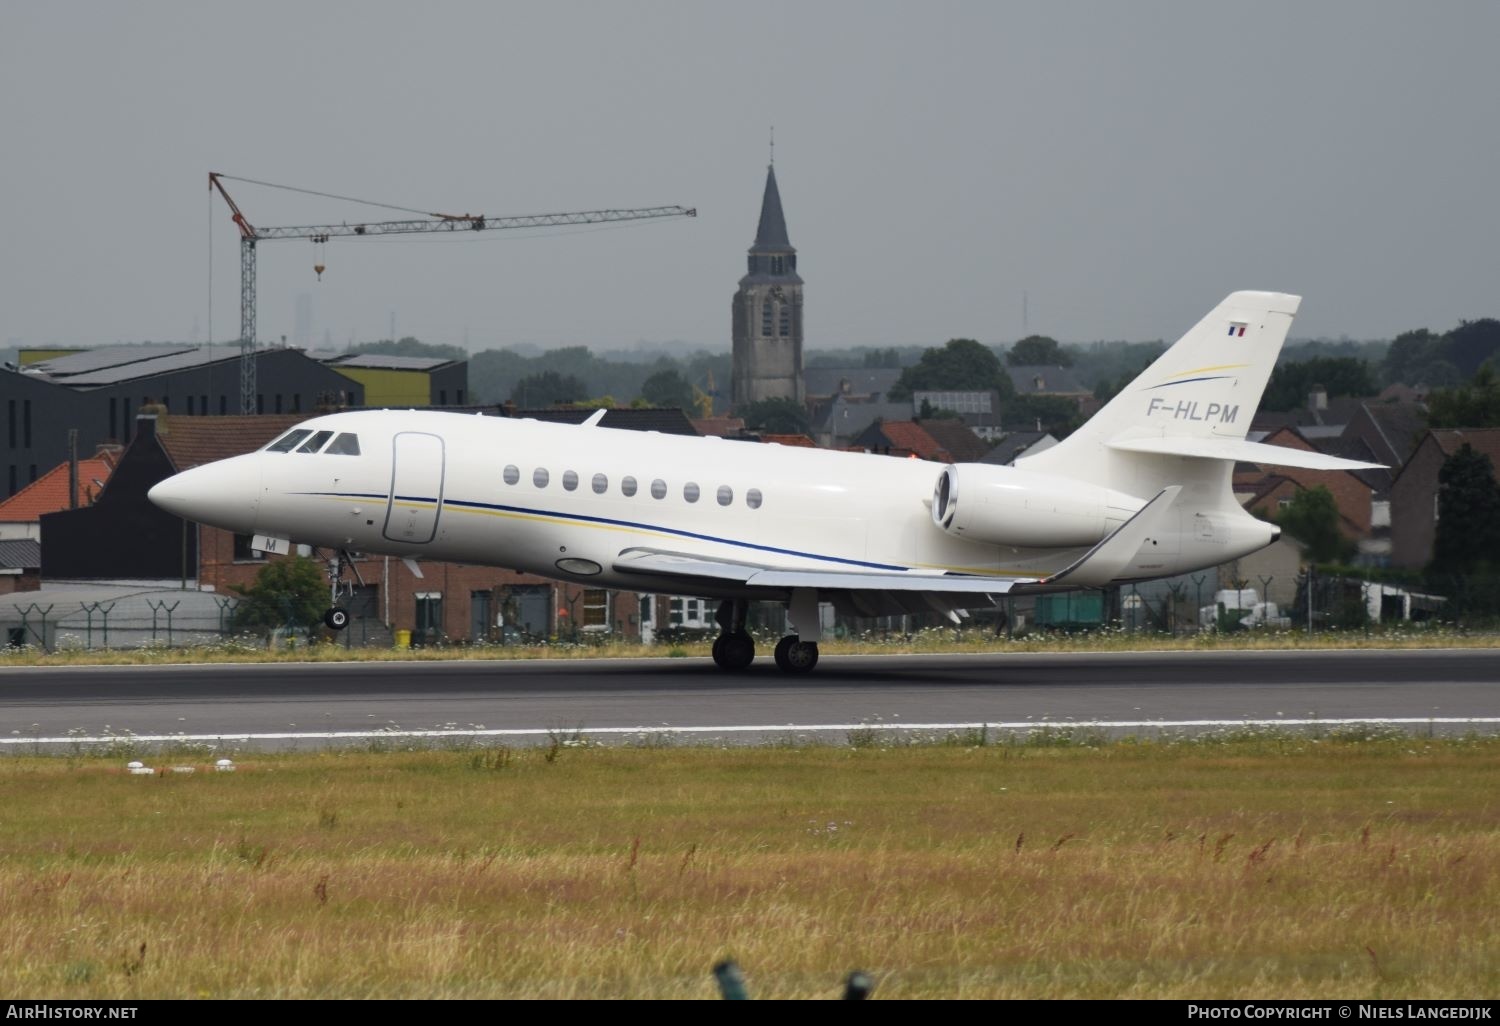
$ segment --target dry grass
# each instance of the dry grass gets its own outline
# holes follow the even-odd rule
[[[1015,638],[997,637],[983,630],[928,629],[909,635],[876,633],[824,640],[820,647],[824,655],[869,654],[1003,653],[1255,650],[1294,650],[1500,648],[1500,631],[1465,630],[1437,625],[1363,631],[1323,631],[1310,635],[1300,631],[1266,630],[1175,635],[1107,629],[1071,634],[1035,633]],[[0,666],[140,665],[305,662],[528,660],[676,657],[706,659],[711,655],[709,642],[650,645],[612,640],[594,642],[504,646],[474,645],[424,647],[404,650],[377,648],[345,648],[336,643],[304,643],[273,649],[254,639],[231,639],[219,644],[188,649],[159,647],[113,650],[71,648],[49,653],[35,647],[0,649]],[[766,656],[775,639],[763,637],[760,642]]]
[[[1208,744],[1113,744],[1096,748],[946,745],[800,749],[580,748],[248,757],[238,773],[130,778],[115,760],[24,758],[0,760],[0,993],[56,997],[709,997],[711,963],[730,954],[743,964],[755,997],[832,997],[848,969],[872,970],[880,997],[1495,997],[1500,980],[1500,740],[1305,740],[1271,736]]]

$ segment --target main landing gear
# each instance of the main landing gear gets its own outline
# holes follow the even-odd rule
[[[348,551],[339,549],[335,557],[328,562],[328,574],[330,582],[331,607],[325,613],[323,619],[325,626],[334,631],[340,631],[347,627],[350,621],[350,614],[346,606],[340,604],[341,596],[345,599],[352,597],[355,583],[363,584],[354,565],[353,558]],[[354,573],[354,582],[346,579],[346,571]]]
[[[713,642],[712,653],[714,661],[719,668],[726,671],[736,671],[746,669],[755,657],[754,641],[745,629],[748,602],[743,599],[722,601],[714,617],[724,632]]]
[[[790,674],[801,674],[810,672],[818,663],[819,651],[817,642],[802,642],[799,635],[789,635],[779,640],[774,653],[774,659],[779,669]]]
[[[742,600],[727,600],[721,603],[715,618],[724,632],[713,642],[712,653],[714,661],[719,668],[726,671],[738,671],[747,668],[755,658],[755,643],[744,627],[749,602]],[[790,635],[779,641],[773,653],[777,668],[788,674],[804,674],[810,672],[817,664],[819,656],[817,641],[803,641],[799,635]]]

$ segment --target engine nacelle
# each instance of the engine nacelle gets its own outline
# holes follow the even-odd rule
[[[978,542],[1019,547],[1072,547],[1096,544],[1146,504],[1142,499],[1111,489],[1012,467],[977,464],[954,464],[944,468],[936,484],[931,509],[933,523],[951,535]]]

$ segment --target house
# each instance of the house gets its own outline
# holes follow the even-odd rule
[[[1325,471],[1288,467],[1267,466],[1249,474],[1236,470],[1236,494],[1245,508],[1252,511],[1263,510],[1271,516],[1289,504],[1299,491],[1323,486],[1332,494],[1339,513],[1341,534],[1357,543],[1367,541],[1372,535],[1373,503],[1373,488],[1354,471]],[[1284,427],[1270,433],[1263,440],[1264,444],[1278,445],[1310,452],[1321,451],[1295,427]]]
[[[1404,569],[1421,570],[1431,561],[1438,514],[1439,479],[1443,463],[1465,444],[1489,458],[1493,466],[1500,468],[1500,428],[1428,430],[1391,484],[1391,565]]]
[[[102,491],[119,457],[119,447],[102,447],[96,455],[77,462],[76,477],[70,486],[70,463],[61,463],[0,504],[0,540],[26,539],[40,540],[41,515],[81,506],[89,506]]]
[[[1020,460],[1029,455],[1043,451],[1057,444],[1059,440],[1046,431],[1012,431],[1002,437],[979,462],[1000,465],[1013,466]]]
[[[885,455],[911,457],[942,462],[976,462],[987,453],[989,446],[961,422],[955,420],[934,419],[919,421],[889,421],[872,424],[854,440],[854,446],[868,452]]]

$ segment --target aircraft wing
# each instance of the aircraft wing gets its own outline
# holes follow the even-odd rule
[[[921,592],[953,596],[970,595],[1004,595],[1019,585],[1037,583],[1037,578],[999,578],[946,573],[833,571],[827,570],[792,570],[745,564],[718,562],[688,555],[641,549],[631,549],[621,553],[614,563],[614,570],[676,578],[685,587],[696,581],[784,591],[791,589],[811,588],[823,591]]]
[[[780,595],[795,589],[812,589],[846,595],[853,605],[874,608],[924,603],[935,608],[949,609],[978,604],[973,597],[983,597],[996,604],[996,596],[1104,586],[1125,570],[1180,493],[1180,485],[1165,488],[1121,526],[1070,565],[1046,577],[988,577],[950,573],[841,571],[788,569],[711,560],[687,554],[639,548],[625,549],[614,562],[614,570],[670,578],[673,587],[691,592],[695,585],[721,592],[725,585],[747,590],[765,589]]]

